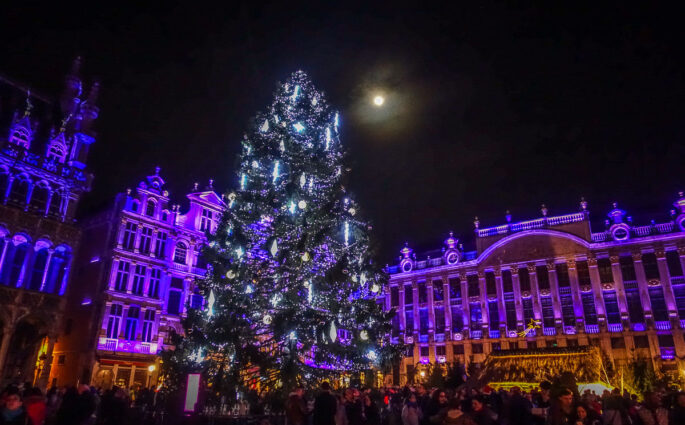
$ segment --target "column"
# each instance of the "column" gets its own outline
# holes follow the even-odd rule
[[[539,298],[539,289],[537,279],[536,268],[534,264],[528,264],[527,267],[529,274],[531,286],[531,294],[533,301],[533,308],[535,320],[542,321],[542,315],[540,303]]]
[[[15,176],[11,175],[9,175],[7,181],[7,186],[4,195],[3,204],[6,204],[10,193]]]
[[[467,278],[466,274],[460,274],[460,280],[462,299],[463,329],[467,330],[467,333],[462,330],[462,334],[464,334],[464,338],[467,338],[470,334],[470,311],[468,289]]]
[[[124,235],[127,222],[127,220],[126,219],[122,219],[121,223],[118,227],[117,234],[117,248],[122,248],[123,244]]]
[[[139,253],[139,247],[142,229],[142,223],[139,223],[137,227],[134,242],[134,253]]]
[[[30,183],[28,189],[27,188],[27,193],[25,198],[25,202],[24,211],[28,211],[30,202],[31,200],[33,190],[35,185],[34,183]]]
[[[546,264],[548,272],[548,276],[550,283],[550,295],[552,299],[553,305],[553,309],[556,327],[563,327],[562,313],[560,299],[558,279],[556,272],[556,265],[553,260]]]
[[[426,283],[427,297],[428,319],[428,328],[429,340],[432,341],[435,330],[435,325],[434,302],[434,291],[432,278],[427,277]]]
[[[500,328],[500,338],[506,337],[506,309],[504,301],[503,292],[502,271],[498,266],[494,271],[495,276],[496,288],[496,292],[499,315],[499,323],[495,324]]]
[[[41,293],[43,291],[45,286],[52,257],[54,253],[54,249],[48,249],[48,255],[46,260],[45,267],[41,281],[41,285],[40,289]]]
[[[3,267],[4,261],[9,244],[12,243],[10,238],[6,236],[1,236],[4,241],[3,247],[1,252],[0,253],[0,277]]]
[[[418,284],[416,280],[412,281],[413,301],[413,311],[414,329],[415,343],[418,343],[418,335],[420,330],[419,311],[419,307]]]
[[[128,294],[132,294],[132,284],[135,273],[137,262],[131,261],[129,267],[129,273],[127,279],[127,281],[125,287],[125,292]]]
[[[400,336],[402,339],[402,343],[404,343],[404,338],[406,327],[405,304],[405,299],[404,282],[398,284],[399,302],[398,311],[397,313],[399,317],[400,329]]]
[[[488,300],[486,284],[485,279],[485,275],[484,271],[478,271],[479,289],[482,319],[482,329],[484,334],[482,338],[489,338],[489,326],[490,322],[489,317]]]
[[[615,291],[616,291],[618,304],[624,329],[630,329],[628,309],[627,301],[625,291],[619,257],[617,256],[611,256],[610,259]]]
[[[449,279],[447,275],[442,276],[443,288],[443,300],[445,323],[445,327],[443,330],[446,336],[445,340],[447,341],[451,339],[447,336],[451,334],[452,324],[451,309],[450,298],[449,283]]]
[[[598,270],[596,258],[588,258],[587,260],[589,268],[589,273],[591,281],[592,290],[595,297],[595,306],[598,316],[599,321],[602,326],[606,326],[606,314],[602,291],[600,275]]]
[[[150,242],[150,246],[149,255],[154,258],[156,257],[155,252],[155,248],[157,239],[158,231],[153,228],[152,234]]]
[[[653,328],[654,324],[653,319],[652,308],[648,290],[648,284],[642,261],[642,255],[639,251],[632,254],[640,298],[641,304],[645,313],[645,318],[649,327]]]
[[[514,265],[511,269],[513,291],[514,293],[515,304],[517,323],[517,331],[521,331],[524,325],[523,322],[524,318],[521,298],[521,294],[519,276],[519,270],[517,265]]]
[[[112,259],[112,264],[110,272],[110,278],[107,286],[110,291],[112,291],[115,289],[115,285],[116,275],[119,265],[120,260],[116,258]]]
[[[3,332],[2,339],[0,343],[0,376],[2,376],[4,369],[6,359],[9,348],[13,330],[13,326],[10,326],[6,324],[3,327]]]
[[[19,274],[15,287],[17,288],[21,288],[23,283],[24,278],[26,274],[28,266],[33,258],[34,251],[32,246],[27,249],[23,261],[22,267]]]
[[[152,271],[152,267],[146,267],[146,269],[144,277],[143,290],[143,295],[148,297],[149,291],[150,279],[150,275]],[[388,300],[388,301],[386,305],[385,311],[389,311],[390,309],[390,304],[389,299],[390,295],[390,291],[389,290],[387,294]]]
[[[43,212],[44,215],[47,215],[49,211],[52,199],[53,193],[53,191],[49,189],[48,193],[45,210]]]
[[[584,332],[584,326],[585,322],[580,289],[577,269],[575,259],[571,259],[567,261],[567,264],[574,308],[574,312],[577,324],[576,328],[583,332]],[[582,323],[582,327],[578,325]]]
[[[659,271],[660,282],[664,292],[665,301],[668,309],[669,318],[675,317],[677,314],[677,310],[673,291],[670,278],[670,274],[666,260],[665,251],[656,251],[657,263]]]

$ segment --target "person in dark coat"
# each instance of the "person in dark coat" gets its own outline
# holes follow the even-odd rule
[[[286,406],[286,415],[288,420],[288,424],[293,425],[304,425],[306,420],[307,412],[306,406],[303,398],[304,390],[302,387],[297,387],[294,391],[290,393]]]
[[[671,410],[670,414],[669,425],[685,424],[685,392],[681,392],[676,395],[675,404]]]
[[[345,391],[344,401],[345,405],[345,412],[348,425],[359,424],[364,424],[363,409],[362,404],[358,397],[359,392],[355,389],[350,388]]]
[[[490,408],[485,405],[485,396],[479,396],[472,399],[472,411],[471,415],[474,422],[478,425],[498,425],[497,416]]]
[[[528,425],[533,422],[532,417],[531,410],[533,406],[530,400],[529,400],[523,396],[519,387],[515,387],[511,389],[511,394],[505,407],[505,411],[508,413],[509,423],[511,425]]]
[[[335,417],[337,409],[337,400],[331,393],[331,388],[329,382],[323,382],[321,385],[321,390],[315,399],[313,414],[313,425],[335,425]]]
[[[25,410],[20,395],[17,393],[11,393],[5,396],[5,405],[0,411],[0,425],[31,425],[32,423]]]
[[[381,425],[381,418],[380,411],[376,403],[371,399],[370,395],[366,394],[363,397],[363,409],[366,420],[366,425]]]

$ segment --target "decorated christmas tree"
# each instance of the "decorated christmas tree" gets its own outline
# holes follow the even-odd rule
[[[387,367],[398,356],[399,348],[388,343],[389,321],[395,312],[384,312],[377,301],[384,286],[385,275],[370,255],[368,231],[372,228],[361,219],[360,208],[347,194],[343,182],[347,171],[343,163],[344,151],[339,136],[340,118],[304,72],[298,71],[277,88],[273,102],[264,113],[259,113],[242,141],[236,189],[228,195],[228,207],[204,254],[211,267],[207,279],[197,283],[206,302],[203,310],[191,310],[186,321],[186,334],[165,362],[170,378],[191,370],[202,371],[207,383],[219,393],[230,388],[288,389],[299,383]]]

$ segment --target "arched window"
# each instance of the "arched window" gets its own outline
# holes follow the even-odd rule
[[[31,275],[30,280],[26,284],[27,288],[31,290],[39,291],[41,288],[44,274],[49,254],[48,253],[48,247],[40,249],[36,252]]]
[[[182,242],[180,242],[176,245],[174,253],[174,261],[175,263],[184,264],[186,263],[187,253],[188,248],[186,244]]]
[[[61,217],[61,208],[62,198],[61,193],[57,191],[53,191],[49,207],[48,215],[55,217]]]
[[[134,212],[139,212],[140,208],[140,203],[138,200],[134,200],[131,204],[131,211]]]
[[[167,222],[168,220],[168,213],[167,211],[163,211],[162,214],[162,220],[163,222]]]
[[[3,169],[0,169],[0,201],[4,199],[7,187],[9,175],[7,171]]]
[[[154,217],[155,213],[155,209],[156,205],[154,201],[150,200],[148,200],[146,206],[146,210],[145,215],[150,217]]]
[[[22,126],[16,126],[12,129],[12,133],[9,140],[10,142],[26,149],[28,149],[30,145],[30,134],[28,130]]]
[[[61,143],[57,142],[53,142],[50,146],[47,153],[46,157],[60,163],[63,163],[65,159],[67,148]]]
[[[30,204],[32,209],[36,212],[42,214],[46,214],[47,202],[49,195],[49,188],[44,184],[42,185],[37,185],[34,189],[31,196]]]
[[[197,250],[196,265],[197,268],[206,269],[207,267],[207,262],[203,254],[204,246],[200,246]]]
[[[43,291],[49,293],[55,293],[59,292],[62,286],[62,283],[65,279],[69,269],[71,253],[67,246],[58,246],[55,250],[51,258]]]
[[[6,271],[6,279],[5,283],[9,286],[15,287],[19,279],[27,257],[31,245],[26,241],[25,241],[13,246],[11,258],[6,256],[5,260],[8,264],[2,268]]]
[[[12,183],[12,185],[9,196],[9,201],[16,204],[23,205],[26,203],[26,199],[30,185],[30,180],[23,176],[17,176]]]

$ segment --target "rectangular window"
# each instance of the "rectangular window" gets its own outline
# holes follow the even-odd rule
[[[421,346],[420,349],[420,356],[423,357],[428,357],[429,355],[429,347],[427,346]]]
[[[668,316],[667,307],[666,307],[663,289],[660,287],[651,287],[648,291],[652,307],[652,311],[655,321],[668,321]]]
[[[213,212],[207,209],[202,209],[202,212],[200,226],[200,231],[207,232],[205,231],[209,231],[211,232],[213,228],[213,224],[214,216]]]
[[[647,280],[656,279],[660,279],[659,271],[658,268],[656,255],[653,253],[646,253],[642,255],[642,260],[645,273]]]
[[[567,342],[567,346],[570,347],[577,347],[579,344],[577,339],[568,339]]]
[[[195,309],[202,309],[204,302],[204,298],[199,294],[192,294],[190,297],[190,308]],[[381,302],[381,309],[382,307],[382,300]]]
[[[640,296],[638,288],[632,288],[630,289],[626,288],[625,292],[628,306],[628,311],[631,323],[644,323],[644,314],[643,309],[641,303]]]
[[[132,341],[136,339],[136,330],[138,321],[140,317],[140,308],[136,306],[129,306],[128,312],[126,320],[126,324],[124,336],[125,339]]]
[[[570,287],[570,281],[567,263],[557,263],[555,266],[557,277],[558,284],[560,288]]]
[[[429,329],[428,310],[426,309],[420,309],[419,314],[420,335],[421,334],[427,334]]]
[[[142,265],[136,265],[134,271],[133,281],[132,286],[132,293],[138,295],[143,295],[144,289],[146,270],[146,266]]]
[[[443,308],[436,308],[435,311],[435,332],[438,333],[443,333],[445,330],[445,313]]]
[[[591,286],[591,280],[589,272],[589,267],[587,261],[577,261],[576,266],[577,268],[579,284],[581,287],[586,286]]]
[[[60,365],[64,365],[65,363],[66,357],[65,355],[62,355],[58,356],[58,364]]]
[[[399,336],[400,330],[400,317],[396,314],[392,319],[391,324],[392,322],[392,336],[395,337]]]
[[[399,291],[398,287],[394,286],[396,287],[391,287],[391,294],[390,301],[391,307],[395,307],[399,306]]]
[[[480,296],[479,280],[478,275],[474,274],[467,276],[468,294],[469,297]]]
[[[486,286],[486,291],[488,295],[496,295],[497,291],[496,286],[496,279],[494,273],[495,272],[486,272],[485,274]]]
[[[529,273],[527,268],[524,267],[519,269],[519,278],[520,290],[523,291],[529,291],[531,290],[531,286]]]
[[[601,258],[597,260],[597,266],[600,277],[600,283],[612,283],[614,279],[613,278],[611,263],[608,258]]]
[[[631,256],[621,256],[619,259],[621,270],[622,278],[624,282],[637,281],[634,264],[633,260]]]
[[[510,270],[506,270],[502,271],[502,276],[503,292],[505,293],[509,293],[513,292],[513,284],[511,272]]]
[[[136,233],[137,231],[137,224],[129,222],[126,222],[124,230],[124,236],[122,245],[124,249],[130,250],[134,249]]]
[[[161,277],[161,269],[151,269],[148,296],[154,298],[159,298],[159,289]]]
[[[456,344],[454,345],[453,346],[453,353],[456,355],[464,355],[465,351],[464,350],[464,345],[462,344]]]
[[[122,305],[116,304],[112,304],[110,308],[110,312],[108,322],[106,337],[112,339],[118,338],[119,331],[123,308]]]
[[[534,317],[533,302],[531,297],[522,299],[522,305],[524,322],[524,326],[528,326],[531,320],[534,320]]]
[[[464,327],[463,320],[463,313],[461,307],[457,306],[452,306],[451,310],[452,326],[452,332],[462,332]]]
[[[141,253],[145,254],[149,254],[150,250],[153,231],[151,228],[146,227],[142,227],[141,232],[140,248],[139,249]]]
[[[673,348],[675,344],[674,345],[674,340],[672,335],[664,334],[656,336],[658,337],[659,346],[663,348]]]
[[[160,258],[164,258],[165,256],[167,241],[168,237],[166,233],[158,230],[157,234],[157,238],[155,244],[155,257]]]
[[[168,314],[178,315],[182,312],[182,292],[178,290],[173,290],[173,289],[169,291],[169,296],[167,310]]]
[[[555,321],[554,317],[553,304],[552,300],[550,296],[543,296],[545,297],[540,297],[540,301],[542,310],[543,322],[543,326],[546,328],[555,328]]]
[[[444,297],[443,295],[444,289],[442,280],[433,280],[433,300],[434,302],[438,302],[443,301]]]
[[[405,314],[405,322],[406,330],[407,334],[410,334],[414,332],[414,322],[413,311],[406,311]]]
[[[452,277],[450,278],[449,278],[450,300],[453,301],[460,300],[461,298],[461,285],[460,281],[458,277]]]
[[[536,274],[538,286],[538,290],[546,290],[550,289],[550,284],[547,266],[543,265],[541,266],[536,266]]]
[[[685,284],[672,285],[676,305],[678,312],[679,317],[681,320],[685,320]]]
[[[585,320],[585,323],[591,325],[597,325],[598,323],[594,297],[592,293],[582,293],[581,298]]]
[[[147,309],[145,312],[144,319],[142,335],[142,342],[152,342],[153,333],[152,335],[155,316],[155,310],[151,309]]]
[[[500,351],[501,349],[501,343],[497,342],[493,342],[491,346],[492,347],[492,351]]]
[[[446,347],[441,345],[437,346],[436,347],[436,356],[446,356]]]
[[[405,285],[404,296],[405,294],[405,306],[409,306],[413,304],[413,288],[411,284],[407,285]]]
[[[499,317],[498,302],[496,301],[489,301],[488,304],[489,319],[490,325],[492,329],[497,329],[499,325],[500,320]]]
[[[625,347],[625,341],[624,337],[612,337],[611,340],[611,348],[614,349],[624,349]]]
[[[573,300],[570,287],[559,287],[560,297],[560,301],[562,313],[562,317],[564,326],[575,326],[576,321],[575,318],[575,313],[573,304]]]
[[[607,318],[607,322],[610,324],[617,324],[621,323],[619,307],[618,308],[617,296],[615,291],[604,291],[603,294],[606,312]]]
[[[513,293],[505,293],[504,300],[506,312],[507,328],[510,330],[515,330],[517,327],[517,320],[515,302]]]
[[[115,290],[123,292],[127,291],[127,287],[130,270],[130,263],[125,261],[119,261],[118,267],[115,279]]]
[[[422,281],[418,283],[419,301],[420,304],[425,304],[427,301],[427,291],[426,282]]]
[[[683,276],[683,271],[682,266],[679,255],[677,251],[666,251],[666,259],[669,272],[671,277]]]
[[[483,352],[483,344],[472,344],[472,353],[475,354],[482,354]]]
[[[644,335],[638,335],[633,337],[634,341],[635,348],[649,348],[649,341],[648,336]]]
[[[482,311],[480,303],[469,303],[470,313],[470,321],[472,330],[482,330]]]

